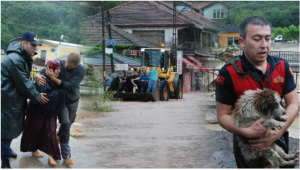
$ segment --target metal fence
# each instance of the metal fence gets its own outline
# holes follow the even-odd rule
[[[299,62],[300,54],[299,52],[287,51],[270,51],[269,55],[276,56],[284,59],[290,62],[292,61],[293,62]],[[240,51],[236,51],[241,55],[243,51],[241,50]]]

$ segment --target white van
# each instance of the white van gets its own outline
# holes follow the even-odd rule
[[[277,35],[276,39],[275,37],[274,40],[275,42],[279,41],[277,42],[282,42],[283,41],[282,36],[283,35]]]

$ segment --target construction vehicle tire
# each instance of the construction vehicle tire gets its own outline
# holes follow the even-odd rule
[[[160,82],[160,89],[159,87],[160,91],[160,100],[163,101],[168,101],[169,99],[170,94],[170,90],[168,82],[164,80],[163,80],[161,81]]]
[[[180,79],[179,78],[177,86],[175,90],[175,98],[178,99],[182,99],[183,95],[183,81],[184,80]]]

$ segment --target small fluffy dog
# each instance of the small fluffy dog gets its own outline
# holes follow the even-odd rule
[[[232,114],[232,119],[233,123],[239,127],[249,127],[256,121],[260,118],[265,118],[265,120],[261,125],[265,127],[269,130],[280,129],[284,128],[286,123],[278,121],[273,118],[283,121],[287,121],[288,117],[283,115],[286,113],[284,108],[280,104],[280,97],[278,93],[269,89],[259,90],[250,90],[246,91],[244,95],[242,95],[236,104]],[[237,142],[243,156],[246,164],[250,167],[255,168],[277,168],[281,167],[294,165],[298,164],[299,151],[292,155],[287,155],[281,147],[273,143],[270,147],[263,151],[252,150],[249,145],[249,139],[243,136],[237,135]]]

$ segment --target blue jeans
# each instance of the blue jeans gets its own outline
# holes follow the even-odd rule
[[[149,80],[148,85],[148,87],[146,93],[149,93],[150,89],[152,94],[153,93],[155,88],[157,84],[157,81],[151,80]]]
[[[201,90],[201,86],[200,85],[196,85],[196,90],[200,90],[199,91]]]
[[[1,159],[8,159],[12,157],[12,151],[10,147],[12,140],[13,139],[1,139]]]

